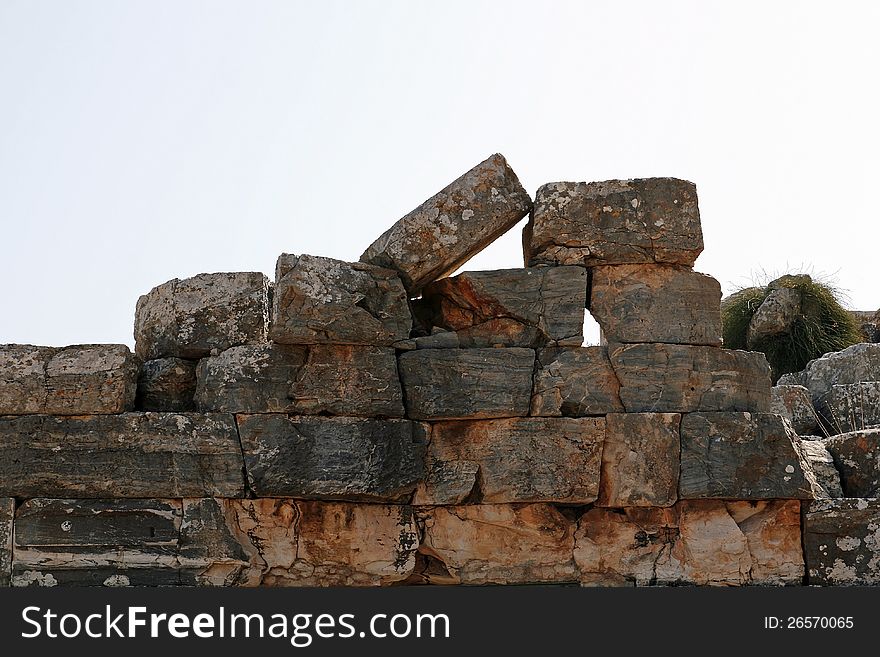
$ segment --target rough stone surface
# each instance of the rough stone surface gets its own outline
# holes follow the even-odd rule
[[[607,342],[632,343],[657,342],[683,344],[720,346],[722,333],[720,306],[721,296],[720,284],[712,277],[692,271],[686,267],[667,265],[619,265],[592,268],[590,311],[601,327]]]
[[[641,413],[637,414],[609,414],[606,418],[606,435],[602,458],[601,486],[597,506],[612,507],[624,507],[647,506],[666,507],[675,504],[678,494],[680,446],[679,433],[681,418],[680,414]]]
[[[545,184],[538,189],[531,217],[523,233],[524,255],[527,264],[577,264],[589,266],[618,264],[665,263],[691,266],[704,248],[695,185],[687,181],[670,178],[651,178],[588,183],[580,182],[561,182]]]
[[[813,406],[809,392],[804,386],[796,385],[776,385],[771,390],[770,412],[781,415],[789,420],[798,435],[814,435],[819,429],[819,424],[816,412]]]
[[[8,498],[0,498],[0,587],[9,586],[11,577],[13,548],[13,522],[15,510],[15,499],[6,497]]]
[[[413,324],[406,292],[397,274],[391,270],[362,263],[351,263],[324,257],[282,254],[277,261],[270,336],[275,342],[289,344],[318,344],[327,343],[389,346],[396,341],[408,339]]]
[[[534,386],[530,414],[536,416],[564,416],[577,417],[620,412],[624,410],[619,393],[619,382],[612,368],[606,347],[581,347],[577,348],[550,348],[537,351],[537,370],[534,377]]]
[[[134,335],[137,355],[146,360],[173,357],[196,359],[209,355],[214,350],[222,351],[236,345],[265,342],[267,334],[269,281],[261,272],[200,274],[188,279],[174,279],[156,287],[139,299],[136,306]]]
[[[104,415],[63,417],[41,415],[0,417],[0,449],[5,455],[0,461],[0,495],[23,497],[113,497],[128,498],[168,496],[172,497],[241,496],[244,491],[241,449],[232,415],[218,414],[127,413],[113,416]]]
[[[880,425],[880,381],[864,381],[856,383],[833,385],[821,398],[818,403],[818,414],[827,430],[831,435],[856,431]]]
[[[450,274],[508,230],[527,214],[531,207],[531,199],[502,155],[496,153],[460,177],[398,221],[363,252],[360,261],[397,270],[411,296],[416,296],[425,285]]]
[[[771,383],[769,366],[763,353],[719,349],[711,347],[662,344],[642,344],[622,345],[608,344],[609,354],[612,366],[620,382],[620,397],[626,412],[754,411],[765,411],[769,409]]]
[[[622,511],[596,508],[584,513],[578,525],[574,555],[583,585],[614,586],[691,584],[704,585],[788,585],[801,583],[803,576],[803,556],[801,550],[800,501],[728,502],[708,501],[683,501],[670,508],[629,508]]]
[[[392,348],[346,345],[317,345],[305,346],[269,344],[235,347],[200,362],[198,369],[198,385],[195,397],[199,410],[250,413],[322,414],[356,416],[402,417],[404,413],[403,400],[397,369],[396,353]]]
[[[427,475],[424,483],[420,485],[413,500],[415,505],[436,505],[487,504],[517,502],[556,502],[568,504],[585,504],[595,501],[598,492],[600,465],[606,422],[601,418],[511,418],[496,420],[440,422],[433,425],[427,455]]]
[[[136,408],[144,411],[177,412],[195,410],[194,396],[196,388],[196,362],[177,358],[164,358],[144,362],[140,371],[137,386]]]
[[[399,356],[399,366],[408,417],[415,419],[481,419],[523,416],[528,415],[532,389],[532,378],[536,354],[532,349],[517,348],[491,349],[428,349],[405,352]]]
[[[799,290],[785,287],[779,287],[770,291],[770,292],[752,316],[747,330],[747,343],[750,348],[758,344],[761,340],[788,332],[794,322],[801,313],[801,294]]]
[[[237,416],[238,424],[250,488],[259,496],[294,497],[308,499],[354,500],[398,502],[408,500],[424,475],[424,455],[430,429],[427,425],[401,420],[314,417],[268,414]]]
[[[534,267],[536,268],[469,272],[434,282],[424,288],[421,299],[414,301],[414,312],[427,334],[436,327],[457,333],[456,347],[537,347],[549,345],[579,346],[583,341],[584,310],[587,304],[587,271],[581,267]]]
[[[424,522],[424,536],[419,551],[428,558],[427,564],[435,567],[416,572],[422,580],[433,583],[493,584],[564,583],[576,582],[578,578],[573,558],[574,526],[559,510],[548,504],[525,505],[483,505],[431,508]]]
[[[101,414],[121,413],[133,409],[139,362],[126,345],[78,345],[60,348],[7,344],[0,346],[0,415],[50,413],[58,415]]]
[[[880,585],[880,499],[834,499],[815,501],[807,507],[804,516],[804,546],[807,568],[807,582],[812,585]]]
[[[779,380],[780,385],[792,384],[806,386],[810,392],[814,405],[819,406],[824,396],[836,385],[855,384],[861,382],[880,381],[880,344],[860,343],[838,352],[832,352],[810,362],[802,372],[783,375]]]
[[[844,497],[841,485],[840,474],[834,464],[833,458],[821,440],[800,440],[800,449],[803,456],[804,465],[809,467],[813,473],[813,479],[816,483],[813,489],[814,497],[818,499],[831,498],[840,498]]]
[[[880,429],[869,429],[830,437],[822,442],[833,458],[834,464],[839,472],[844,496],[851,498],[867,498],[880,497]]]
[[[692,413],[683,417],[681,424],[681,465],[679,495],[681,499],[716,498],[751,500],[776,499],[812,499],[812,485],[803,466],[798,437],[781,416],[765,413],[714,412],[710,413]]]

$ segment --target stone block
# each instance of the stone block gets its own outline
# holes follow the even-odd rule
[[[530,413],[534,416],[562,416],[577,417],[622,412],[624,408],[620,400],[619,382],[613,370],[605,347],[582,347],[578,348],[552,348],[537,350],[537,368],[534,378],[534,386]]]
[[[362,253],[360,261],[397,270],[411,297],[415,297],[425,285],[452,273],[513,226],[528,213],[531,207],[531,199],[502,155],[495,154],[473,168],[399,220]]]
[[[815,499],[838,498],[844,497],[841,485],[841,477],[836,467],[832,456],[821,440],[810,440],[804,439],[799,442],[805,467],[807,465],[812,471],[814,480],[816,484],[813,489]]]
[[[813,406],[809,392],[804,386],[796,385],[776,385],[771,390],[770,411],[787,418],[798,435],[815,435],[819,430],[819,424],[816,412]]]
[[[814,405],[819,407],[823,399],[835,385],[857,384],[863,382],[880,381],[880,344],[868,343],[860,343],[839,351],[826,354],[819,358],[809,362],[803,371],[784,375],[777,382],[781,385],[804,385],[810,392]]]
[[[829,437],[822,442],[833,458],[835,467],[839,472],[844,497],[855,498],[880,498],[880,429],[868,429]]]
[[[807,583],[811,585],[834,586],[868,586],[880,584],[880,499],[831,499],[815,501],[806,506],[803,521],[804,533],[804,550],[807,568]]]
[[[174,412],[191,411],[195,409],[194,397],[196,388],[196,361],[174,358],[164,358],[146,361],[141,368],[137,386],[136,408],[143,411]]]
[[[880,381],[864,381],[856,383],[837,384],[830,387],[818,401],[818,416],[831,435],[853,432],[880,426]]]

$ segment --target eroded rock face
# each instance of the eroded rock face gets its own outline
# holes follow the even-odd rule
[[[809,467],[813,473],[813,479],[816,485],[812,488],[815,499],[838,498],[844,497],[841,485],[840,474],[834,464],[833,458],[821,440],[800,440],[800,449],[803,459],[804,465]]]
[[[783,375],[779,380],[780,385],[792,384],[806,386],[810,392],[814,405],[819,406],[824,396],[836,385],[856,384],[861,382],[880,381],[880,344],[860,343],[840,351],[827,354],[810,362],[802,372]]]
[[[58,415],[103,414],[121,413],[134,408],[135,393],[139,362],[126,345],[78,345],[61,348],[9,344],[0,346],[0,415],[47,413]]]
[[[258,343],[266,341],[268,322],[268,299],[269,281],[261,272],[200,274],[188,279],[174,279],[156,287],[138,300],[135,317],[136,354],[144,360],[172,357],[196,359],[209,355],[213,350],[222,351],[236,345]]]
[[[413,501],[417,505],[491,504],[517,502],[558,502],[568,504],[585,504],[595,501],[598,492],[600,464],[606,423],[603,418],[512,418],[496,420],[441,422],[433,424],[427,456],[427,472],[425,482],[419,486]]]
[[[287,344],[323,344],[328,343],[389,346],[396,341],[408,339],[412,323],[406,292],[397,274],[392,270],[361,263],[351,263],[318,256],[282,254],[277,263],[270,336],[275,342]]]
[[[803,577],[803,556],[801,550],[800,501],[734,502],[712,501],[683,501],[670,508],[628,508],[621,511],[597,508],[584,513],[578,524],[574,554],[582,584],[596,586],[614,586],[687,584],[710,585],[783,585],[800,583]]]
[[[531,199],[502,155],[496,153],[463,175],[399,220],[362,254],[360,261],[397,270],[410,296],[416,296],[425,285],[450,274],[508,230],[527,214],[531,207]]]
[[[751,500],[778,499],[812,499],[812,485],[807,476],[813,471],[804,469],[797,435],[782,417],[767,413],[716,412],[712,413],[690,413],[681,419],[681,465],[679,495],[681,499],[712,498]]]
[[[807,580],[810,585],[876,585],[880,583],[880,499],[833,499],[813,501],[806,509],[804,516],[804,547],[808,573]]]
[[[15,500],[12,498],[0,498],[0,587],[9,586],[12,566],[13,530],[13,521],[15,509]]]
[[[656,342],[682,344],[719,346],[721,342],[720,285],[713,277],[691,271],[685,267],[670,265],[619,265],[592,268],[592,277],[590,311],[601,327],[606,341],[618,343],[639,343]]]
[[[538,189],[530,220],[522,233],[526,265],[542,264],[583,265],[589,266],[620,264],[661,263],[692,265],[703,249],[703,244],[696,190],[693,183],[672,178],[652,178],[587,183],[581,182],[559,182],[546,184]]]
[[[830,434],[846,433],[865,429],[880,426],[880,381],[863,381],[857,383],[833,385],[820,399],[818,403],[818,414]]]
[[[304,499],[359,500],[392,502],[407,501],[424,475],[424,456],[430,428],[426,425],[405,420],[382,420],[361,418],[290,416],[276,414],[238,415],[238,425],[250,487],[259,496],[295,497]]]
[[[164,411],[175,412],[190,411],[195,409],[194,397],[196,388],[196,362],[177,358],[165,358],[147,361],[142,366],[138,380],[136,403],[138,410],[149,411]]]
[[[620,382],[620,397],[626,412],[756,411],[765,411],[769,408],[771,383],[769,366],[763,353],[728,350],[710,347],[663,344],[642,344],[622,345],[608,344],[611,365]]]
[[[399,367],[408,417],[415,419],[483,419],[524,416],[528,414],[532,389],[532,377],[535,361],[535,352],[530,349],[518,348],[490,349],[428,349],[405,352],[399,356]]]
[[[578,577],[573,558],[574,540],[574,525],[554,507],[547,504],[524,505],[483,505],[448,507],[435,507],[427,511],[423,540],[419,551],[437,562],[438,567],[416,574],[429,583],[500,584],[552,583],[576,582]]]
[[[830,437],[822,441],[834,460],[834,464],[839,472],[844,496],[852,498],[869,498],[880,497],[880,429],[869,429]]]
[[[751,348],[764,339],[785,333],[790,330],[792,325],[801,312],[801,294],[799,290],[785,287],[780,287],[770,291],[767,296],[755,312],[750,321],[747,333],[747,344]]]
[[[414,310],[425,332],[438,328],[457,333],[454,347],[537,347],[551,345],[579,346],[583,341],[584,310],[587,303],[587,271],[581,267],[535,267],[537,268],[467,272],[431,283],[424,288],[421,299],[415,301]]]
[[[612,368],[606,347],[583,347],[579,348],[550,348],[537,351],[537,369],[534,378],[534,386],[530,414],[536,416],[561,416],[578,417],[619,412],[624,410],[619,393],[619,382]]]
[[[237,497],[244,494],[241,450],[233,416],[221,414],[127,413],[120,415],[104,415],[61,417],[41,415],[0,417],[0,442],[6,455],[0,462],[0,495],[26,497],[125,498],[222,496]]]
[[[404,409],[395,353],[392,348],[346,345],[316,345],[306,346],[268,344],[236,347],[201,361],[198,368],[198,385],[195,397],[199,410],[251,413],[325,414],[354,416],[403,417]]]
[[[601,489],[597,505],[605,507],[670,506],[676,502],[678,495],[680,439],[679,428],[681,418],[680,414],[641,413],[637,414],[609,414],[606,418],[606,437],[602,455],[602,468]]]
[[[789,420],[798,435],[814,435],[820,429],[816,411],[814,410],[809,391],[802,385],[776,385],[771,390],[770,412],[781,415]]]

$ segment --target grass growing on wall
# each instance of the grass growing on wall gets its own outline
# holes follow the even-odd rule
[[[773,287],[786,287],[796,289],[801,293],[801,311],[788,332],[759,340],[751,346],[747,345],[747,337],[749,322],[760,305],[772,290],[769,286],[744,288],[726,298],[722,303],[722,315],[724,347],[731,349],[748,349],[763,352],[772,367],[774,382],[783,374],[802,370],[810,360],[817,358],[826,353],[838,351],[863,340],[858,322],[841,304],[833,287],[813,280],[808,276],[786,276],[772,283]]]

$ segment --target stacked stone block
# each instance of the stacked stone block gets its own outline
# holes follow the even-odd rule
[[[353,262],[282,253],[273,285],[261,274],[205,274],[160,285],[137,301],[135,352],[113,345],[54,349],[9,344],[0,352],[0,583],[43,585],[381,586],[395,584],[801,584],[805,578],[800,501],[827,495],[822,473],[787,421],[770,412],[770,370],[762,355],[721,348],[719,285],[691,268],[703,247],[695,187],[675,179],[546,184],[533,203],[502,156],[493,155],[401,219]],[[449,274],[531,212],[524,234],[525,268]],[[588,308],[603,329],[606,345],[583,346],[583,316]],[[834,526],[836,507],[822,521]]]

